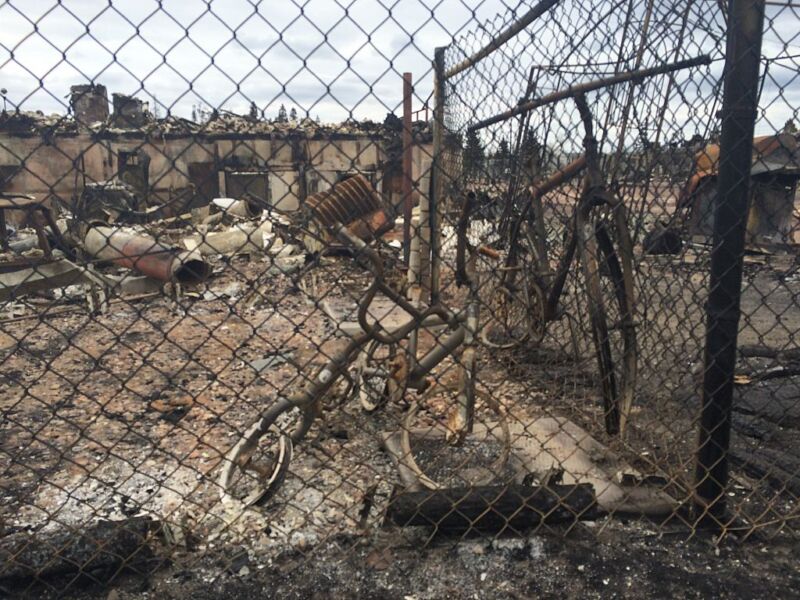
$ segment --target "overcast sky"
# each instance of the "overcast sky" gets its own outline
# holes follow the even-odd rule
[[[430,65],[435,46],[448,44],[455,34],[517,6],[519,0],[262,0],[164,0],[160,3],[153,0],[13,0],[0,2],[0,85],[8,90],[8,99],[25,110],[65,112],[69,85],[91,81],[104,84],[110,92],[131,93],[150,101],[151,109],[157,97],[162,117],[168,110],[187,117],[195,103],[246,113],[252,99],[268,117],[274,117],[281,103],[331,122],[348,117],[382,119],[388,111],[400,111],[403,71],[412,71],[417,82],[415,109],[429,96],[432,87]]]
[[[70,85],[92,81],[104,84],[110,92],[130,93],[159,106],[159,112],[190,116],[195,103],[246,114],[252,100],[267,117],[276,117],[280,103],[328,123],[350,117],[382,120],[387,112],[401,113],[402,71],[412,71],[416,82],[415,108],[419,108],[432,92],[431,60],[435,46],[447,45],[455,38],[484,27],[494,31],[509,19],[513,8],[521,15],[535,0],[195,0],[0,0],[0,87],[7,89],[8,101],[24,110],[65,113]],[[800,45],[800,15],[794,9],[769,6],[763,54],[771,59],[762,95],[763,114],[758,130],[781,127],[788,117],[797,119]],[[719,11],[718,0],[686,0],[693,11]],[[581,3],[563,2],[562,16],[577,14],[568,4],[577,4],[584,20],[596,12]],[[515,54],[514,44],[526,44],[522,34],[502,52]],[[666,4],[663,11],[680,14],[682,4]],[[613,51],[614,43],[605,43],[593,56]],[[484,105],[485,110],[505,109],[517,100],[510,96],[507,106]],[[570,23],[553,23],[554,32],[570,28]],[[553,44],[564,44],[563,33],[554,33]],[[515,56],[506,56],[508,68],[515,68]],[[498,86],[494,101],[505,102]],[[691,56],[701,49],[686,48]],[[544,56],[552,50],[539,48]]]

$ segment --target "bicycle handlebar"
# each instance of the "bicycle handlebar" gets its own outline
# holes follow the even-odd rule
[[[412,330],[431,316],[439,316],[451,329],[457,326],[457,317],[442,305],[433,305],[422,311],[418,310],[415,306],[400,293],[390,288],[384,281],[384,271],[382,259],[378,253],[361,239],[349,232],[346,226],[338,224],[335,228],[336,236],[344,243],[353,247],[358,251],[357,258],[365,257],[369,264],[368,269],[373,273],[373,280],[364,296],[359,303],[357,315],[359,325],[370,337],[384,344],[396,344],[408,335]],[[368,320],[368,312],[371,302],[379,291],[388,297],[412,317],[409,323],[391,334],[382,334],[380,323],[370,324]]]

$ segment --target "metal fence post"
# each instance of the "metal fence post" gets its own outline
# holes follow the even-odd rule
[[[695,505],[699,519],[719,524],[726,511],[725,494],[728,478],[728,452],[730,437],[733,385],[740,306],[743,258],[749,196],[752,145],[758,100],[758,86],[764,6],[763,0],[730,0],[729,13],[717,198],[714,209],[714,242],[711,259],[710,288],[706,311],[707,321],[702,407],[697,456],[695,488]]]
[[[433,122],[433,154],[430,202],[431,256],[431,302],[435,304],[439,300],[441,259],[440,254],[440,239],[441,233],[439,229],[441,205],[443,190],[443,170],[442,160],[444,127],[445,83],[444,77],[445,47],[435,48],[434,61],[434,99]]]

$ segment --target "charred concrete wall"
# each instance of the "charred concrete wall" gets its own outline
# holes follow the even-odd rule
[[[107,92],[106,88],[102,85],[98,84],[83,84],[70,87],[70,105],[74,116],[79,125],[86,127],[93,123],[106,121],[109,116],[109,108]]]
[[[0,187],[3,191],[31,194],[39,198],[57,198],[68,205],[79,196],[85,184],[113,179],[119,176],[120,165],[138,152],[145,153],[148,162],[146,206],[169,204],[179,197],[185,209],[187,197],[192,207],[206,204],[213,197],[227,195],[229,185],[232,192],[250,191],[284,210],[296,210],[308,194],[327,189],[348,173],[359,172],[370,178],[377,188],[390,197],[399,195],[392,184],[383,177],[387,159],[383,141],[374,135],[353,133],[328,137],[257,135],[176,135],[146,136],[135,130],[103,130],[58,133],[22,134],[0,130]],[[423,143],[414,149],[414,177],[420,179],[420,189],[427,192],[425,174],[430,168],[431,145]]]

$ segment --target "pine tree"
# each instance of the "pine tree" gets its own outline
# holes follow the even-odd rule
[[[291,121],[296,121],[298,116],[296,109],[293,107],[292,107],[290,112],[289,117]]]
[[[525,133],[521,144],[519,160],[520,160],[522,170],[534,176],[538,167],[543,157],[543,149],[537,138],[533,128],[529,127]]]
[[[464,174],[467,176],[475,176],[480,174],[484,167],[484,151],[483,146],[476,131],[470,131],[467,133],[465,147],[463,153],[463,162]]]
[[[252,120],[258,120],[259,113],[258,108],[255,102],[251,101],[249,109],[249,118]]]
[[[284,123],[288,121],[286,108],[282,103],[279,108],[277,118],[277,122],[282,123]]]
[[[511,154],[508,142],[504,137],[500,142],[497,150],[494,156],[494,165],[496,173],[502,175],[506,174],[510,166]]]

